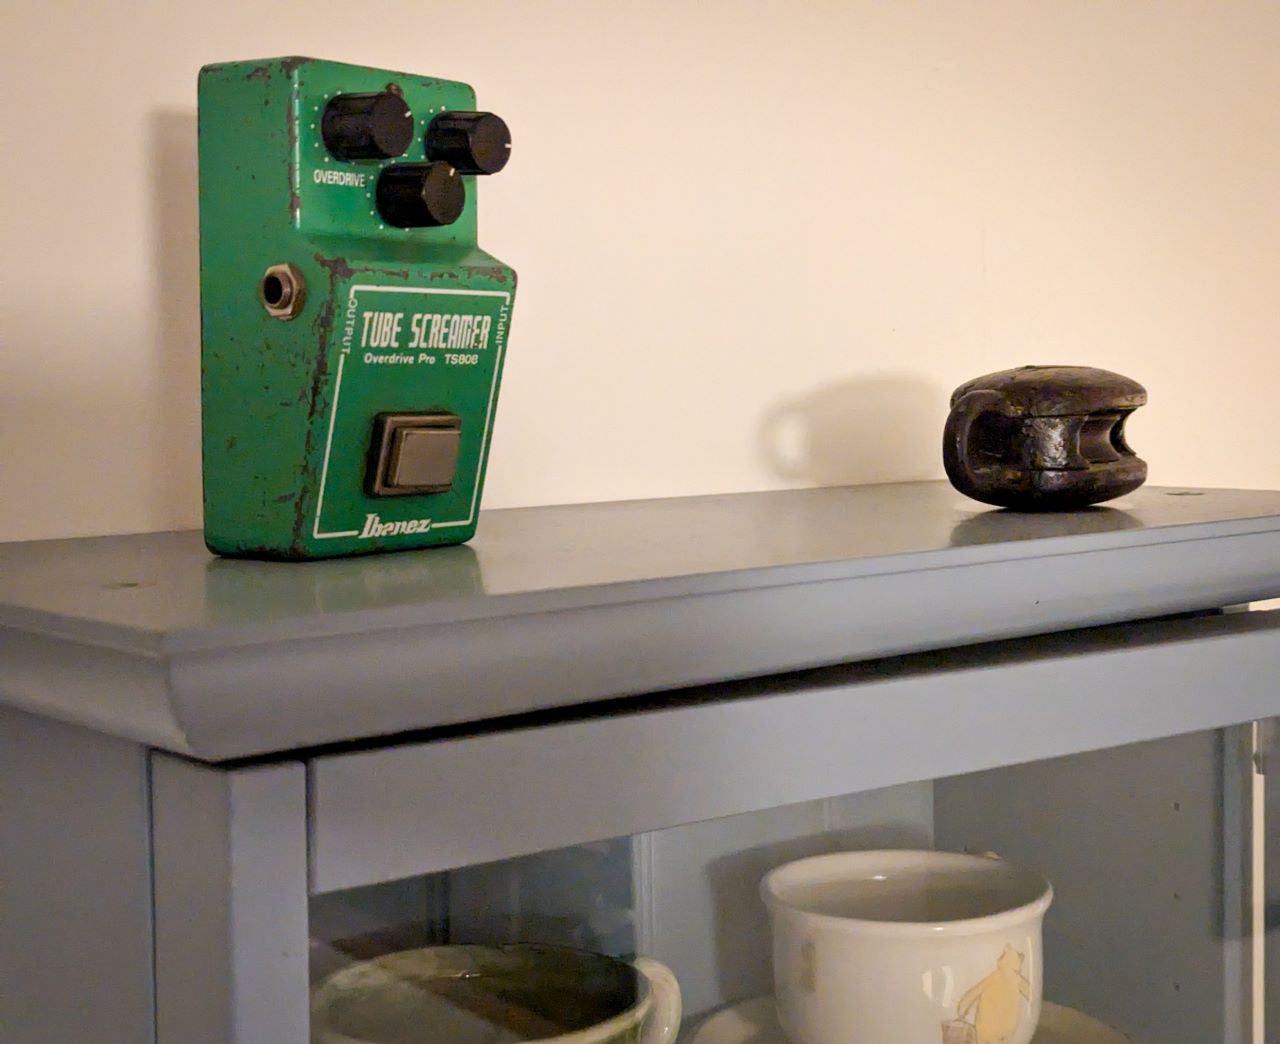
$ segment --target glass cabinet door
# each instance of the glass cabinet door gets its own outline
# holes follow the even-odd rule
[[[1278,960],[1263,965],[1258,896],[1280,897],[1280,835],[1273,812],[1261,837],[1263,777],[1254,775],[1255,744],[1264,749],[1266,730],[1243,725],[747,813],[312,897],[311,911],[313,997],[324,995],[323,1007],[313,1007],[313,1041],[348,1040],[321,1033],[353,972],[386,954],[445,945],[539,943],[630,959],[645,954],[672,968],[684,997],[682,1040],[705,1044],[784,1044],[773,1015],[774,958],[769,915],[760,896],[760,879],[774,867],[817,854],[882,849],[984,853],[1041,873],[1052,882],[1055,897],[1044,919],[1041,1040],[1064,1044],[1128,1039],[1149,1044],[1264,1044],[1265,991],[1274,1010],[1280,999]],[[975,1000],[931,1041],[987,1043],[974,1019]],[[396,1034],[394,1012],[382,1024],[389,1044],[420,1039]],[[1266,935],[1274,954],[1280,923],[1272,914]],[[344,997],[352,1005],[376,1003],[356,991]],[[1098,1036],[1100,1023],[1129,1036]],[[1277,795],[1277,771],[1266,776],[1267,790]],[[956,983],[954,1004],[973,993]],[[483,1040],[528,1040],[515,1032]],[[1270,856],[1263,879],[1262,846]]]

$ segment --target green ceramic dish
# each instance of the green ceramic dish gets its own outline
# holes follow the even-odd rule
[[[674,1044],[682,1011],[679,988],[671,972],[658,962],[642,958],[633,963],[572,949],[531,945],[505,947],[445,946],[402,951],[352,965],[326,978],[313,990],[311,1012],[312,1044],[515,1044],[532,1040],[555,1044]]]

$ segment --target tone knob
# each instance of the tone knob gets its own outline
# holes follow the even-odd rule
[[[389,90],[375,93],[340,94],[331,99],[326,106],[322,119],[322,134],[325,144],[333,155],[344,160],[395,158],[404,154],[413,138],[414,119],[401,94]]]
[[[507,125],[501,118],[491,113],[481,112],[446,112],[434,117],[428,128],[425,141],[427,157],[432,160],[443,160],[463,174],[492,174],[501,170],[510,158],[511,138]]]
[[[385,167],[378,178],[376,193],[377,209],[386,223],[403,228],[436,227],[452,224],[461,214],[466,201],[465,186],[457,171],[446,162],[436,161],[427,163],[402,163]]]

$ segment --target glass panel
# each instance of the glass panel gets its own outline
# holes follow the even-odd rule
[[[938,843],[944,847],[967,844],[994,849],[1015,862],[1039,868],[1055,883],[1056,897],[1045,925],[1045,996],[1094,1015],[1144,1041],[1248,1041],[1249,1037],[1227,1028],[1242,1017],[1240,990],[1241,939],[1231,917],[1244,899],[1240,874],[1242,810],[1232,792],[1239,766],[1229,749],[1234,733],[1206,732],[1027,764],[939,782],[936,792]]]
[[[1044,1010],[1040,1042],[1106,1044],[1113,1038],[1087,1035],[1083,1012],[1150,1044],[1254,1044],[1250,991],[1262,972],[1252,958],[1252,751],[1241,729],[1201,733],[735,816],[313,898],[312,984],[378,955],[430,945],[545,943],[629,960],[641,953],[670,965],[685,995],[684,1041],[729,1044],[723,1010],[737,1004],[737,1024],[774,1019],[772,933],[759,882],[774,867],[816,854],[884,849],[989,853],[1047,876],[1056,891],[1044,923],[1042,977],[1031,953],[994,954],[989,980],[913,986],[946,998],[947,1018],[937,1020],[935,1041],[980,1044],[1001,1038],[991,1024],[1003,981],[1018,1012],[1021,983],[1043,980]],[[512,986],[504,988],[518,1021],[532,1017]],[[752,1044],[782,1043],[773,1024],[758,1028]],[[546,986],[556,1005],[574,1007],[575,999]],[[491,1040],[538,1039],[514,1029]],[[321,1044],[347,1044],[350,1038],[326,1037],[316,1029]],[[453,1029],[436,1039],[471,1041]],[[479,1002],[468,999],[468,1018]]]

